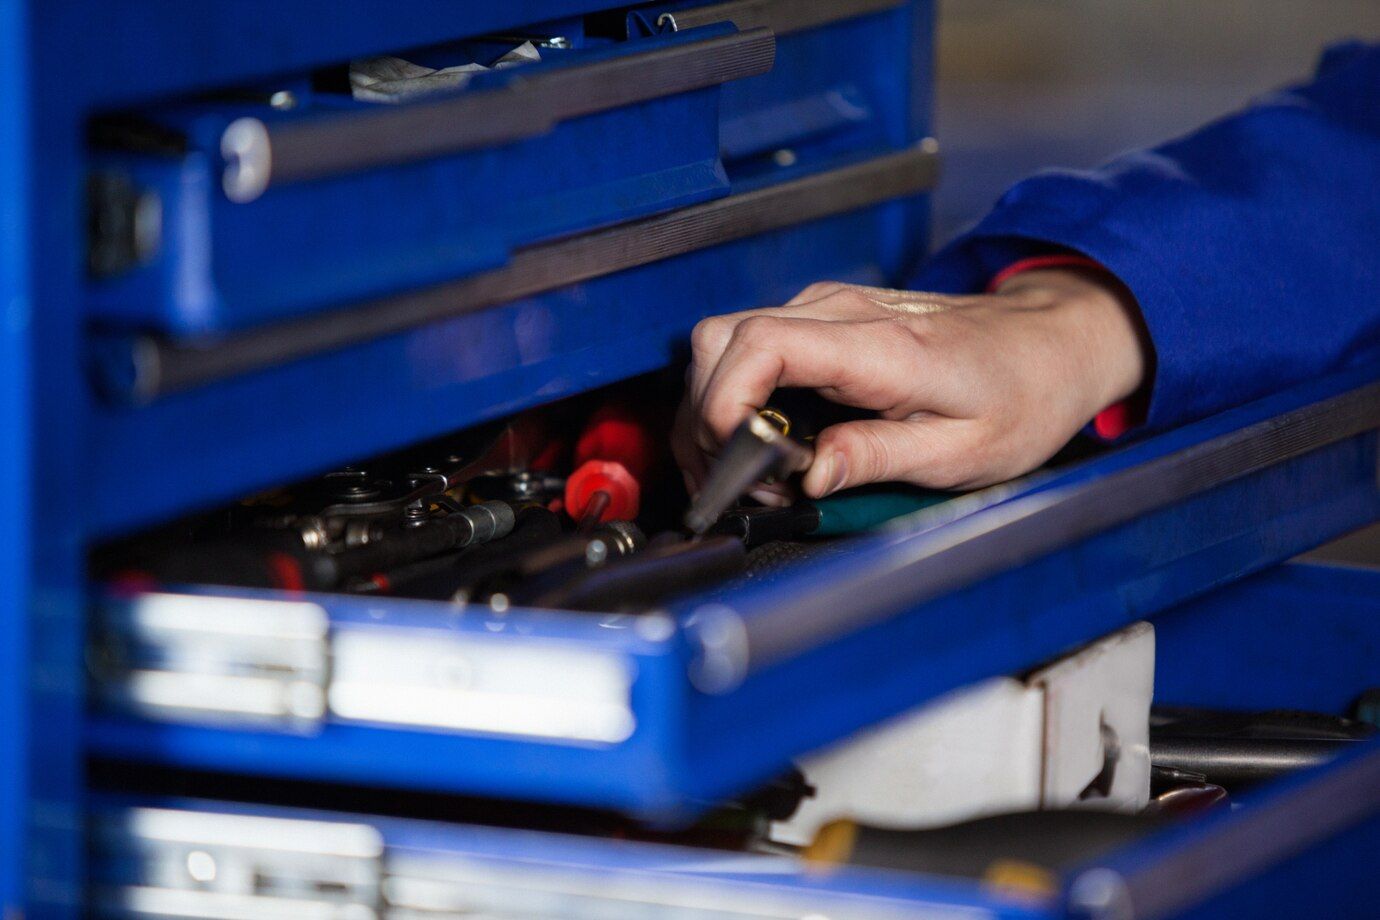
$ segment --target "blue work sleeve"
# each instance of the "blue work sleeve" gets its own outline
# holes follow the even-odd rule
[[[935,255],[910,282],[914,289],[954,293],[977,293],[1003,267],[1021,258],[1058,247],[1086,255],[1114,273],[1135,294],[1156,354],[1145,429],[1162,429],[1190,421],[1350,363],[1380,357],[1380,46],[1353,43],[1328,50],[1313,80],[1267,96],[1245,110],[1157,148],[1126,154],[1093,171],[1047,171],[1013,186],[978,225]]]

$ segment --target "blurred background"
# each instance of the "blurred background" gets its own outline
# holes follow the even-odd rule
[[[1380,0],[939,0],[936,120],[946,168],[935,203],[935,244],[941,244],[980,217],[1009,185],[1043,166],[1092,166],[1121,151],[1171,138],[1244,104],[1263,91],[1308,76],[1325,45],[1350,36],[1380,40]],[[1380,561],[1379,528],[1353,535],[1313,554],[1333,561],[1369,563]]]
[[[936,203],[936,243],[942,243],[982,214],[1007,186],[1042,166],[1091,166],[1122,150],[1167,139],[1237,107],[1263,91],[1309,74],[1323,46],[1347,36],[1380,39],[1380,0],[943,0],[939,0],[937,119],[946,168]]]

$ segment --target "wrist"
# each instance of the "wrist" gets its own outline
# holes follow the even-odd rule
[[[1038,268],[1011,275],[997,284],[993,293],[1023,299],[1049,312],[1057,323],[1056,337],[1068,348],[1068,359],[1083,372],[1078,373],[1079,390],[1085,394],[1089,417],[1139,394],[1148,378],[1151,361],[1150,348],[1133,295],[1117,278],[1094,264]]]

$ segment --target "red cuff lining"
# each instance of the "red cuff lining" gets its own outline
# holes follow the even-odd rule
[[[1139,423],[1133,419],[1130,406],[1124,401],[1111,405],[1094,417],[1093,424],[1094,429],[1098,436],[1104,439],[1112,440],[1117,438],[1134,428]]]
[[[1057,268],[1083,268],[1106,272],[1106,268],[1096,261],[1087,257],[1073,254],[1050,254],[1022,259],[1009,265],[997,273],[989,282],[986,288],[987,293],[993,293],[1004,283],[1017,275],[1030,271]]]
[[[1005,282],[1018,275],[1030,271],[1057,268],[1082,268],[1106,272],[1106,268],[1096,261],[1084,256],[1064,253],[1035,256],[1019,260],[1007,266],[992,277],[985,290],[990,294],[999,289]],[[1134,428],[1138,423],[1133,417],[1133,411],[1125,400],[1107,407],[1093,419],[1093,429],[1099,437],[1109,440],[1119,437]]]

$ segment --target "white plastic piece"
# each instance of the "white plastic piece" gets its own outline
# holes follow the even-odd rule
[[[805,800],[790,820],[773,824],[770,837],[778,842],[800,846],[810,842],[820,827],[843,816],[872,826],[901,829],[942,825],[998,812],[1038,808],[1041,788],[1042,702],[1040,695],[1013,678],[997,678],[957,690],[892,721],[853,737],[842,746],[808,758],[799,765],[817,794]]]
[[[783,844],[804,845],[828,822],[845,817],[877,828],[912,829],[939,826],[1003,812],[1077,806],[1129,811],[1145,807],[1149,792],[1148,721],[1154,673],[1154,633],[1143,621],[1112,634],[1036,672],[1027,679],[995,678],[962,688],[804,760],[799,765],[815,791],[788,821],[773,823],[770,838]]]
[[[1042,807],[1049,808],[1085,806],[1105,810],[1138,811],[1148,803],[1150,766],[1148,743],[1149,712],[1153,690],[1155,639],[1151,624],[1142,621],[1125,628],[1033,674],[1028,683],[1042,692],[1044,700],[1044,777],[1042,785]]]

